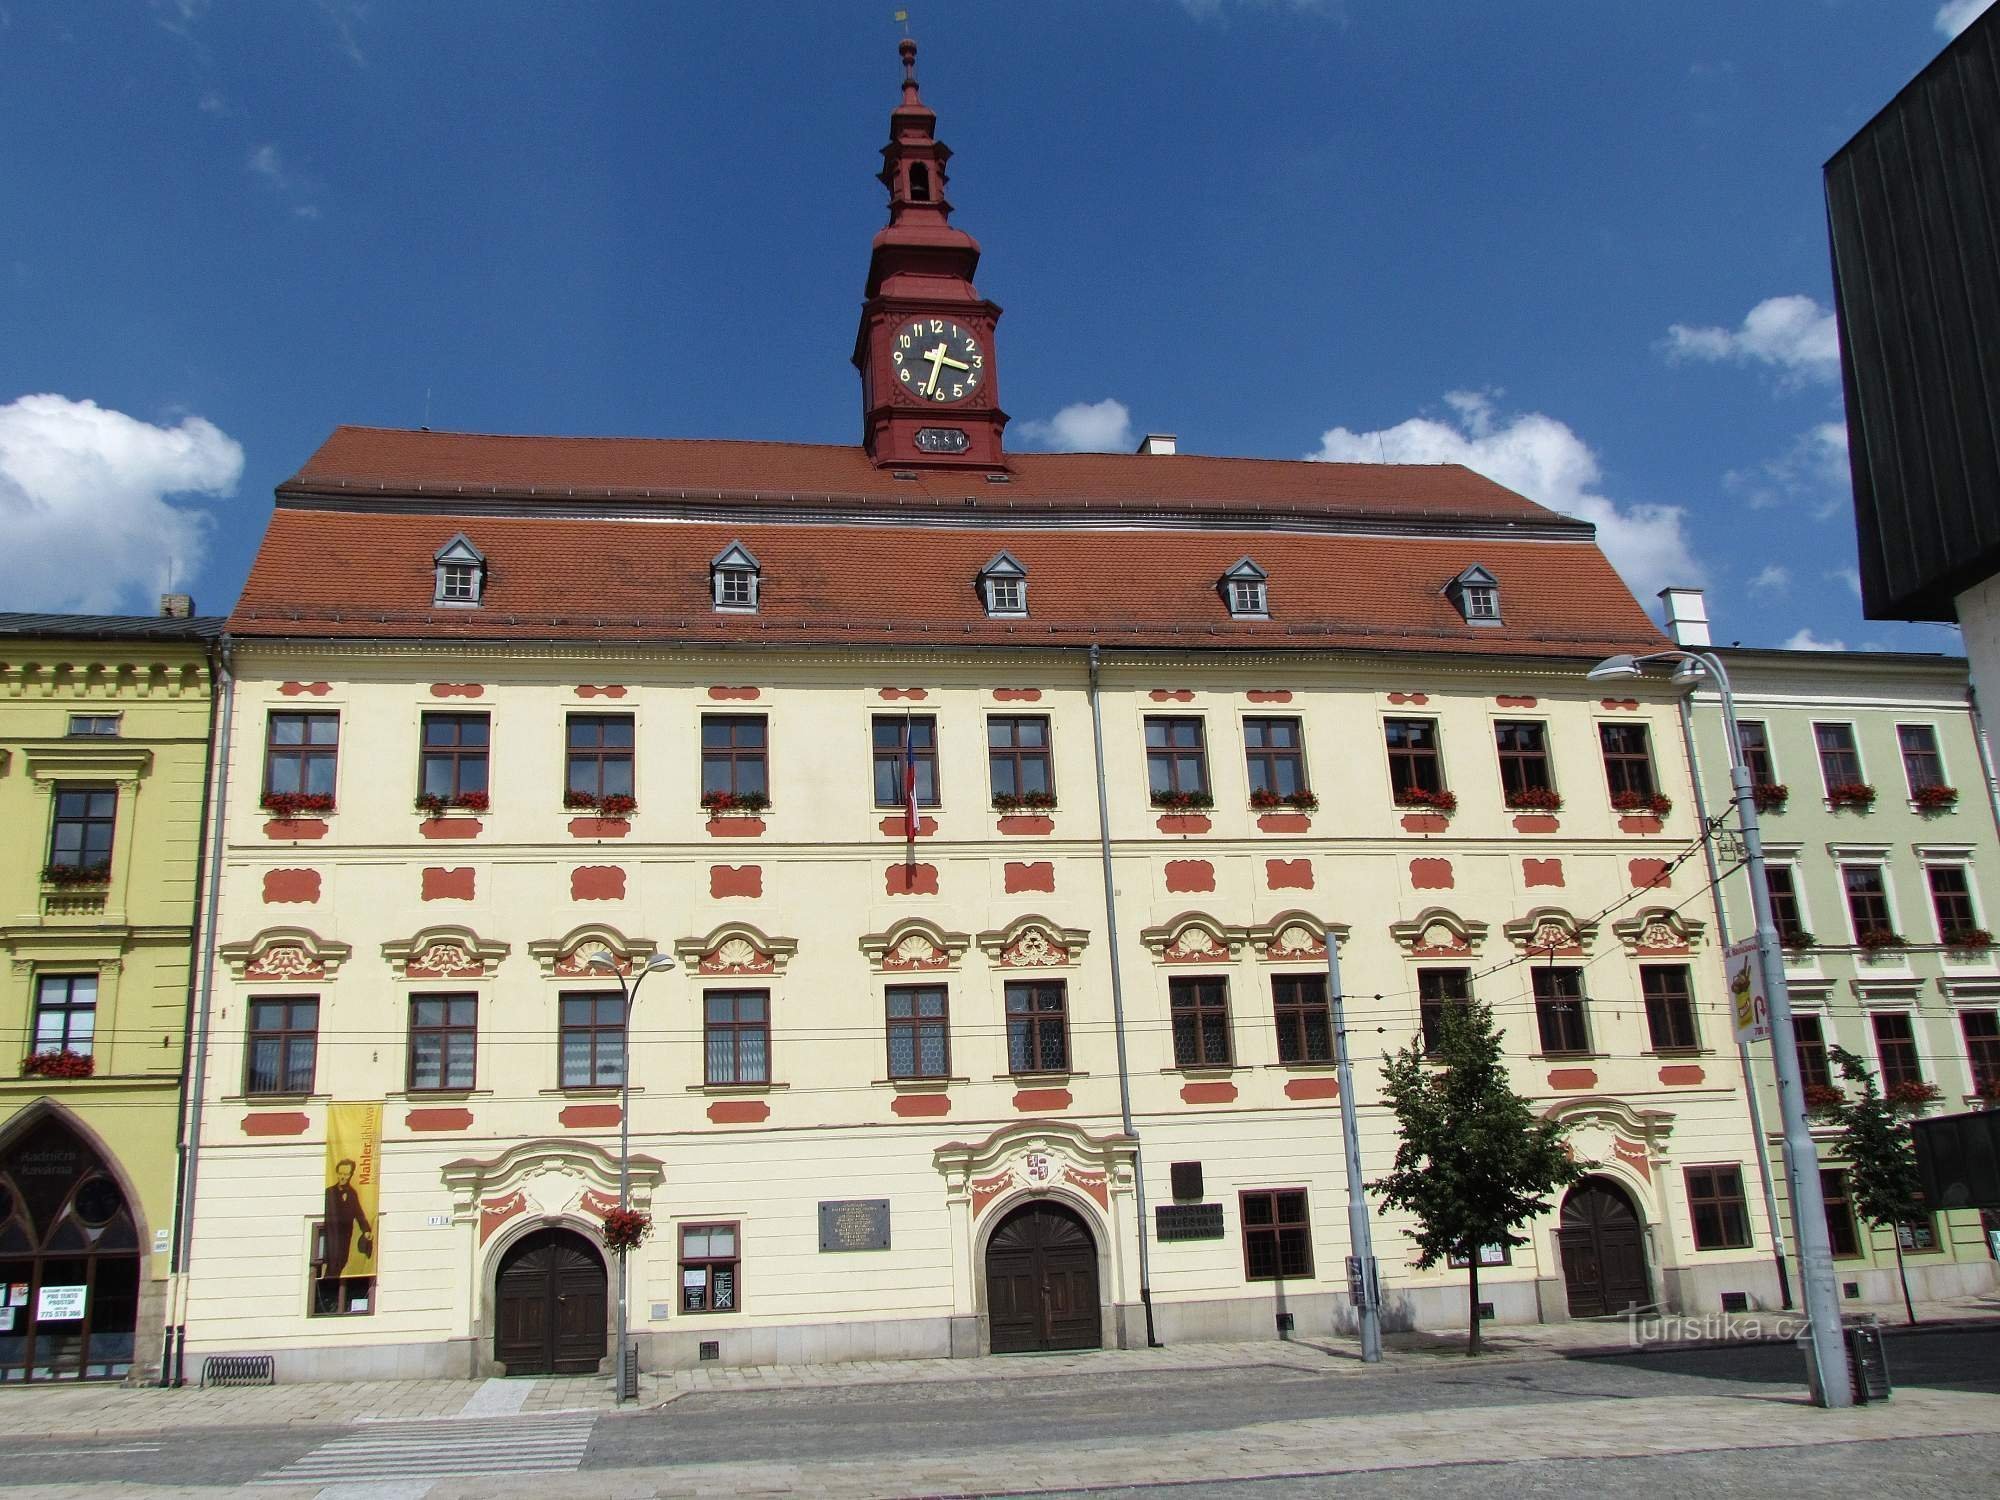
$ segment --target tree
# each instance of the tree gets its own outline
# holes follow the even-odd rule
[[[1417,1247],[1416,1268],[1422,1270],[1455,1256],[1467,1263],[1470,1313],[1467,1356],[1482,1352],[1477,1290],[1481,1247],[1529,1243],[1517,1227],[1550,1211],[1550,1194],[1581,1179],[1590,1164],[1574,1161],[1565,1143],[1567,1125],[1538,1118],[1530,1103],[1512,1090],[1501,1057],[1501,1040],[1488,1005],[1473,1001],[1445,1006],[1435,1055],[1427,1057],[1420,1038],[1384,1061],[1383,1090],[1399,1122],[1399,1143],[1390,1175],[1366,1185],[1385,1204],[1413,1214],[1418,1226],[1405,1232]]]
[[[1923,1202],[1913,1133],[1904,1114],[1935,1094],[1934,1089],[1901,1089],[1901,1101],[1884,1096],[1864,1059],[1836,1045],[1828,1050],[1845,1084],[1861,1089],[1859,1100],[1844,1094],[1821,1105],[1819,1116],[1840,1128],[1837,1151],[1846,1158],[1849,1198],[1857,1213],[1872,1226],[1893,1231],[1897,1266],[1909,1322],[1917,1323],[1904,1260],[1903,1229],[1928,1222],[1929,1214]]]

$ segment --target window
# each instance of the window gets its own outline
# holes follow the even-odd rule
[[[1852,725],[1843,723],[1815,723],[1814,730],[1824,787],[1829,793],[1837,787],[1861,784],[1864,780]]]
[[[1740,1168],[1732,1165],[1685,1168],[1686,1186],[1696,1249],[1701,1250],[1750,1247],[1751,1238]]]
[[[67,734],[71,737],[115,737],[120,734],[121,716],[116,714],[102,715],[73,714],[69,716]]]
[[[1428,969],[1419,971],[1420,1023],[1425,1055],[1433,1055],[1441,1044],[1445,1013],[1448,1007],[1463,1007],[1472,1001],[1470,970],[1462,968],[1448,969]]]
[[[1929,1216],[1916,1222],[1897,1225],[1898,1242],[1903,1250],[1920,1252],[1937,1250],[1939,1246],[1935,1217]]]
[[[1176,1067],[1228,1067],[1232,1061],[1226,979],[1219,977],[1174,977],[1169,982],[1171,1020]]]
[[[1007,551],[1002,551],[989,560],[981,570],[979,578],[989,616],[1023,616],[1027,614],[1026,595],[1026,570]]]
[[[1010,1073],[1067,1072],[1070,1066],[1066,1018],[1066,984],[1061,981],[1008,982],[1005,987]]]
[[[1746,720],[1738,723],[1738,735],[1740,754],[1754,786],[1769,786],[1777,783],[1770,751],[1766,724],[1760,721]]]
[[[1267,573],[1246,555],[1223,575],[1222,582],[1224,595],[1230,614],[1237,618],[1268,618]]]
[[[632,715],[571,714],[567,726],[566,796],[572,799],[598,800],[615,796],[630,797],[634,795],[634,720]]]
[[[1875,865],[1845,865],[1841,867],[1844,887],[1855,940],[1859,943],[1866,942],[1870,934],[1890,934],[1894,932],[1882,867]]]
[[[1858,1232],[1848,1191],[1847,1174],[1843,1171],[1821,1168],[1820,1177],[1830,1246],[1834,1258],[1854,1258],[1861,1254]]]
[[[1796,1056],[1802,1085],[1831,1087],[1832,1079],[1828,1049],[1824,1038],[1823,1023],[1819,1016],[1794,1013],[1793,1024]]]
[[[414,1092],[473,1089],[476,1078],[477,1000],[474,995],[415,995],[410,1000],[408,1090]]]
[[[701,722],[702,765],[701,795],[723,794],[733,798],[768,798],[767,741],[767,721],[763,715],[703,715]]]
[[[37,979],[35,1006],[33,1052],[37,1054],[70,1052],[86,1056],[92,1055],[98,979],[93,975],[43,975]]]
[[[1538,966],[1531,969],[1541,1047],[1544,1054],[1587,1053],[1590,1049],[1580,968],[1571,966]]]
[[[994,798],[1053,797],[1049,719],[1039,716],[992,716],[987,721],[991,791]]]
[[[1246,1280],[1311,1279],[1313,1265],[1306,1190],[1300,1188],[1271,1191],[1245,1192],[1239,1195]]]
[[[312,1093],[315,1077],[318,1006],[317,996],[294,999],[255,999],[251,1000],[244,1091],[247,1095],[271,1094],[303,1095]]]
[[[1599,725],[1602,754],[1608,786],[1615,804],[1621,796],[1651,798],[1657,790],[1650,754],[1648,732],[1645,724],[1605,723]]]
[[[717,610],[736,612],[755,612],[760,604],[761,566],[747,548],[733,540],[710,564],[713,603]]]
[[[948,996],[945,986],[891,986],[886,991],[888,1061],[890,1079],[945,1079],[950,1075]]]
[[[769,992],[764,990],[710,990],[704,994],[705,1082],[710,1085],[762,1084],[770,1081]]]
[[[456,603],[474,601],[477,595],[475,570],[469,565],[457,563],[443,564],[439,571],[437,597],[440,602]]]
[[[426,796],[441,797],[455,804],[468,795],[484,795],[488,792],[489,715],[481,713],[426,713],[421,716],[421,739],[420,791]]]
[[[338,737],[338,715],[330,713],[271,712],[268,723],[264,793],[332,798],[334,792]]]
[[[456,535],[433,555],[435,572],[434,607],[459,608],[476,607],[481,600],[485,558],[464,534]]]
[[[624,996],[619,993],[567,993],[560,996],[560,1027],[559,1050],[560,1086],[566,1088],[616,1087],[624,1082],[626,1055]]]
[[[1496,722],[1496,746],[1504,799],[1511,806],[1533,800],[1534,794],[1554,792],[1552,769],[1546,745],[1546,725],[1537,721]]]
[[[1642,967],[1640,972],[1652,1047],[1657,1052],[1695,1050],[1698,1044],[1689,970],[1685,965],[1651,965]]]
[[[1877,1013],[1870,1018],[1880,1067],[1880,1084],[1884,1092],[1903,1084],[1920,1084],[1924,1082],[1911,1016],[1904,1013]]]
[[[909,171],[909,195],[912,202],[928,202],[930,198],[930,180],[928,167],[924,162],[911,163]]]
[[[1912,725],[1899,725],[1897,731],[1909,795],[1914,798],[1925,789],[1946,785],[1935,728],[1924,724]]]
[[[739,1233],[737,1223],[680,1226],[681,1301],[684,1312],[728,1312],[739,1308]]]
[[[1445,790],[1436,720],[1429,719],[1389,719],[1384,722],[1385,740],[1392,793],[1397,802],[1420,800],[1422,796],[1436,794]]]
[[[1475,564],[1454,578],[1446,587],[1445,592],[1466,623],[1474,625],[1497,625],[1501,623],[1498,582],[1483,566]]]
[[[1272,980],[1279,1060],[1283,1063],[1328,1063],[1334,1059],[1326,974],[1320,973],[1276,975]]]
[[[875,806],[900,807],[905,804],[906,756],[915,776],[916,803],[924,807],[940,806],[936,722],[932,716],[876,716],[873,722],[873,766]]]
[[[1926,873],[1940,940],[1949,943],[1954,934],[1974,932],[1979,928],[1965,867],[1953,865],[1928,865]]]
[[[1987,1095],[2000,1087],[2000,1011],[1990,1010],[1962,1011],[1960,1017],[1974,1094]]]
[[[1296,718],[1251,718],[1244,720],[1244,735],[1250,792],[1254,795],[1262,793],[1287,799],[1308,790],[1303,754],[1300,721]]]
[[[1191,717],[1147,717],[1144,724],[1149,786],[1153,794],[1208,796],[1203,720]]]
[[[108,872],[111,860],[117,800],[116,788],[61,786],[56,787],[48,865],[83,871]]]
[[[1469,586],[1463,591],[1464,607],[1464,617],[1469,621],[1497,621],[1500,617],[1497,590],[1491,587]]]
[[[315,1275],[309,1317],[365,1316],[373,1311],[374,1277],[327,1277]],[[316,1271],[325,1265],[326,1233],[324,1221],[315,1221],[311,1227]]]
[[[1782,944],[1792,944],[1804,936],[1805,932],[1796,888],[1793,868],[1785,863],[1766,864],[1766,885],[1774,922]]]

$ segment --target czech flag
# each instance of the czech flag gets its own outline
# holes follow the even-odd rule
[[[917,838],[919,825],[916,764],[914,756],[914,722],[906,716],[904,742],[904,797],[906,817],[906,838],[913,841]]]

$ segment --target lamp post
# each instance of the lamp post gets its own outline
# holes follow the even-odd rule
[[[1751,773],[1743,759],[1733,696],[1724,663],[1710,653],[1680,648],[1641,655],[1619,654],[1606,659],[1586,674],[1593,680],[1642,676],[1642,662],[1670,659],[1684,664],[1675,679],[1685,685],[1696,680],[1692,667],[1710,673],[1719,691],[1731,768],[1732,800],[1738,815],[1754,917],[1756,944],[1770,1018],[1772,1058],[1778,1087],[1786,1173],[1789,1185],[1804,1304],[1809,1322],[1814,1397],[1821,1406],[1845,1409],[1854,1400],[1841,1333],[1840,1313],[1817,1159],[1807,1118],[1781,950],[1770,903]]]
[[[609,953],[601,950],[588,960],[586,967],[610,975],[619,982],[624,1012],[621,1035],[619,1175],[618,1204],[621,1213],[629,1210],[629,1178],[630,1047],[633,1011],[640,985],[648,974],[672,966],[672,957],[658,952],[647,960],[629,986],[622,971]],[[616,1351],[614,1362],[614,1405],[622,1406],[624,1400],[628,1333],[626,1249],[622,1243],[617,1250]]]

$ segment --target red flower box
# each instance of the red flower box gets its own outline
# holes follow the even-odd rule
[[[1052,811],[1057,805],[1054,793],[1045,791],[1036,791],[1016,794],[994,794],[991,801],[992,808],[999,813],[1040,812]]]
[[[333,812],[335,806],[333,796],[326,794],[267,792],[262,797],[261,806],[276,819],[290,821],[306,814],[321,814]]]
[[[1260,812],[1270,812],[1282,809],[1305,813],[1317,811],[1320,804],[1317,796],[1309,791],[1300,791],[1283,795],[1264,789],[1251,791],[1250,802],[1251,809]]]
[[[1859,782],[1838,784],[1827,789],[1827,800],[1833,808],[1850,807],[1864,809],[1871,807],[1877,795],[1875,788],[1871,785]]]
[[[625,818],[636,809],[636,800],[633,796],[622,794],[612,794],[600,795],[583,791],[569,790],[564,793],[563,805],[567,809],[583,809],[594,810],[605,818]]]
[[[1846,1097],[1839,1088],[1830,1084],[1805,1084],[1803,1090],[1805,1107],[1808,1114],[1823,1114],[1843,1103]]]
[[[1864,930],[1858,934],[1857,945],[1865,951],[1874,952],[1905,948],[1907,944],[1903,936],[1887,928],[1872,928]]]
[[[1195,791],[1181,792],[1153,791],[1150,798],[1152,807],[1168,811],[1177,812],[1204,811],[1213,807],[1213,798],[1209,793]]]
[[[1884,1099],[1893,1107],[1916,1112],[1942,1099],[1942,1094],[1935,1084],[1919,1080],[1908,1080],[1889,1085],[1884,1091]]]
[[[1766,812],[1783,809],[1788,802],[1789,790],[1787,785],[1782,783],[1760,783],[1753,786],[1752,792],[1755,805],[1759,812]]]
[[[653,1225],[650,1216],[635,1210],[613,1208],[603,1214],[603,1240],[608,1249],[621,1252],[637,1249],[642,1245]]]
[[[1952,950],[1964,952],[1975,952],[1988,950],[1993,946],[1992,934],[1983,928],[1959,928],[1948,931],[1944,936],[1944,946]]]
[[[1449,814],[1455,811],[1458,805],[1455,793],[1449,790],[1432,791],[1419,787],[1406,787],[1396,791],[1395,800],[1397,806],[1426,808],[1444,814]]]
[[[1527,787],[1506,794],[1506,806],[1511,811],[1559,812],[1564,804],[1561,797],[1553,788]]]
[[[21,1075],[25,1077],[37,1076],[54,1079],[78,1079],[91,1077],[94,1073],[94,1057],[89,1054],[81,1054],[68,1049],[58,1051],[34,1053],[22,1058]]]
[[[709,791],[703,793],[700,799],[701,807],[711,815],[731,813],[754,814],[769,809],[770,801],[766,794],[758,792],[733,793],[724,791]]]
[[[1955,806],[1959,796],[1957,788],[1945,785],[1931,785],[1916,789],[1912,799],[1920,811],[1941,811],[1950,809]]]
[[[1631,791],[1625,791],[1612,794],[1611,805],[1614,810],[1625,813],[1641,813],[1663,818],[1669,814],[1673,805],[1671,799],[1660,793],[1643,793]]]
[[[47,884],[65,887],[102,885],[108,883],[110,877],[108,862],[99,864],[83,865],[64,863],[50,863],[43,868],[42,879]]]

